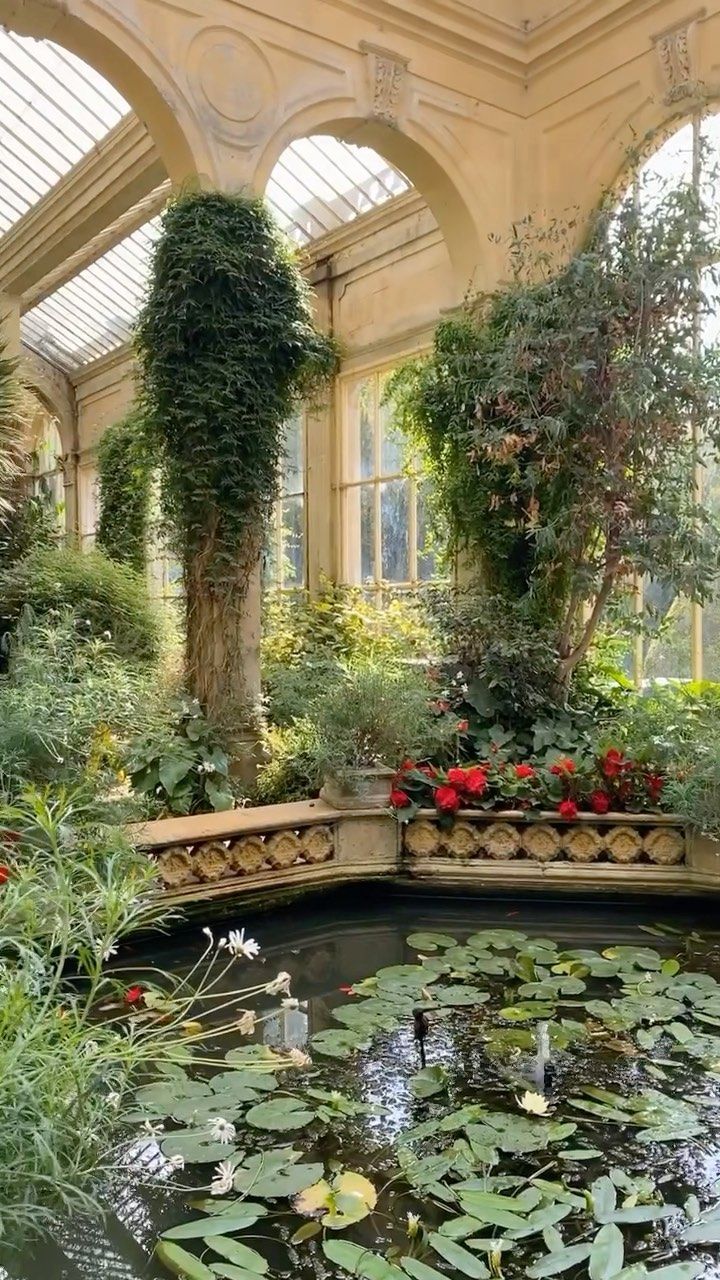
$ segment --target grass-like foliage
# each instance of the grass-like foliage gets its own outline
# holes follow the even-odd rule
[[[73,787],[86,774],[96,790],[116,783],[128,740],[162,722],[163,680],[158,670],[118,657],[110,641],[89,634],[83,623],[67,610],[48,620],[34,619],[26,613],[10,645],[7,673],[0,678],[0,792],[16,796],[27,784],[62,783]]]
[[[179,198],[166,212],[155,256],[148,298],[136,332],[141,372],[141,399],[151,446],[161,465],[163,506],[183,565],[186,591],[188,669],[193,688],[204,708],[226,720],[241,716],[246,698],[244,659],[239,633],[249,579],[260,558],[268,518],[277,494],[284,424],[298,404],[323,382],[336,366],[335,347],[314,328],[309,292],[287,243],[262,200],[218,193],[196,193]]]
[[[162,618],[150,600],[144,578],[126,566],[117,564],[99,551],[86,553],[69,547],[36,546],[20,561],[8,566],[0,575],[0,618],[6,631],[15,626],[25,607],[29,606],[36,616],[45,617],[63,607],[73,609],[92,635],[106,638],[120,656],[145,662],[155,660],[160,652],[163,630]]]

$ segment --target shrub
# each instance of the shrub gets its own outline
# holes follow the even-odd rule
[[[110,559],[143,573],[146,565],[151,496],[152,468],[142,420],[138,411],[134,411],[105,430],[98,445],[98,474],[99,514],[96,543]]]
[[[315,731],[312,722],[306,718],[300,718],[287,727],[270,727],[266,735],[266,747],[270,758],[259,770],[253,799],[256,804],[271,804],[293,802],[317,796],[323,780],[317,757]]]
[[[226,810],[233,807],[235,798],[229,778],[229,759],[214,728],[205,718],[197,701],[189,698],[179,698],[173,705],[174,716],[170,722],[138,737],[130,746],[125,765],[135,792],[148,797],[159,814],[185,815],[191,813]]]
[[[33,549],[21,560],[0,572],[0,618],[6,632],[16,624],[24,608],[28,605],[37,617],[41,618],[64,606],[74,610],[79,619],[88,623],[88,633],[108,639],[119,656],[150,662],[159,656],[162,636],[162,618],[150,601],[144,579],[129,568],[116,564],[98,551],[86,553],[70,548],[40,546]]]
[[[438,714],[431,704],[433,689],[426,674],[404,668],[367,664],[345,670],[328,689],[318,693],[308,707],[307,718],[314,731],[313,753],[319,774],[345,779],[352,770],[378,766],[395,767],[409,754],[421,758],[442,755],[455,732],[456,720]]]
[[[15,794],[28,783],[63,782],[72,785],[89,772],[97,789],[116,780],[125,741],[150,722],[160,718],[163,686],[157,672],[119,658],[108,641],[90,637],[68,610],[54,619],[34,620],[26,612],[10,644],[8,673],[0,679],[0,783],[6,794]]]
[[[392,596],[379,605],[365,597],[360,589],[336,585],[326,579],[319,595],[313,598],[307,593],[294,593],[290,596],[273,594],[265,599],[262,648],[263,677],[268,714],[273,723],[287,726],[305,713],[309,689],[322,689],[339,676],[342,667],[362,662],[397,662],[406,659],[426,660],[438,650],[440,641],[423,601],[414,597]]]

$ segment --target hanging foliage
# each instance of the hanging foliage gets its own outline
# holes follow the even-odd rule
[[[393,383],[403,423],[428,459],[438,508],[455,549],[462,549],[474,562],[497,613],[522,614],[536,631],[544,630],[554,650],[557,687],[562,691],[589,647],[612,594],[636,573],[700,602],[710,597],[718,565],[720,538],[716,520],[699,504],[692,480],[702,455],[688,424],[701,424],[708,455],[716,455],[720,436],[716,353],[699,351],[696,336],[699,317],[710,311],[718,271],[698,265],[720,261],[718,214],[687,184],[599,211],[584,248],[568,255],[568,227],[535,228],[530,220],[516,228],[510,243],[512,281],[439,324],[431,356],[401,371]]]
[[[107,429],[101,438],[98,449],[99,518],[97,532],[97,545],[113,560],[125,564],[141,573],[146,567],[152,476],[151,460],[140,414],[134,409],[124,418]]]
[[[185,576],[188,674],[194,691],[207,710],[226,719],[243,718],[256,691],[248,686],[240,637],[249,580],[259,562],[269,516],[277,495],[283,426],[297,404],[329,377],[336,364],[335,347],[313,327],[310,296],[289,247],[261,199],[217,193],[195,193],[175,201],[165,214],[163,233],[157,247],[149,294],[138,328],[142,397],[149,438],[161,462],[163,507],[175,537]]]
[[[17,483],[22,474],[23,450],[25,435],[23,416],[23,397],[21,385],[17,375],[17,362],[6,355],[6,344],[0,341],[0,521],[5,520],[12,510],[17,496]],[[2,317],[0,317],[0,333],[2,326]]]

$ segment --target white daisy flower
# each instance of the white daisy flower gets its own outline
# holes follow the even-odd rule
[[[230,930],[227,942],[227,946],[231,954],[236,957],[242,956],[248,959],[255,959],[260,952],[260,946],[253,938],[245,939],[245,932],[244,928],[240,930]]]
[[[281,971],[276,978],[265,986],[265,993],[272,995],[278,995],[282,994],[289,995],[289,991],[291,979],[291,975],[285,971]]]
[[[215,1169],[213,1179],[210,1186],[210,1193],[214,1196],[219,1196],[224,1195],[233,1190],[234,1172],[232,1161],[226,1160],[219,1163]]]
[[[148,1120],[146,1120],[143,1125],[142,1132],[148,1137],[156,1141],[164,1132],[164,1125],[161,1123],[154,1123]]]
[[[237,1021],[236,1025],[238,1032],[242,1035],[251,1035],[254,1031],[257,1019],[255,1013],[250,1010],[245,1010]]]
[[[289,1052],[289,1057],[292,1065],[299,1068],[303,1068],[312,1064],[312,1060],[310,1056],[299,1048],[292,1048]]]
[[[224,1144],[230,1144],[235,1141],[236,1133],[236,1129],[234,1124],[222,1117],[217,1117],[209,1121],[209,1129],[211,1140]]]

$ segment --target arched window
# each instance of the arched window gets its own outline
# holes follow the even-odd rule
[[[285,425],[283,462],[281,469],[281,492],[273,513],[264,562],[265,585],[285,590],[294,590],[305,588],[307,584],[306,526],[306,415],[299,409]]]
[[[57,421],[48,409],[37,400],[32,423],[31,447],[28,460],[29,490],[34,497],[40,500],[47,510],[58,537],[64,533],[66,512],[65,491],[65,468],[62,443]]]

